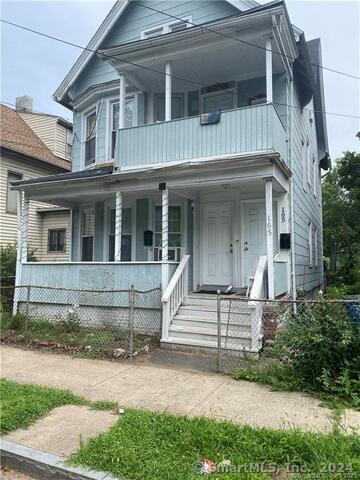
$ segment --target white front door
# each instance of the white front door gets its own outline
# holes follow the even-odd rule
[[[233,218],[233,212],[232,203],[208,203],[203,205],[201,211],[201,283],[206,285],[227,286],[232,285],[233,277],[233,234],[232,230]]]
[[[249,277],[254,277],[256,270],[259,256],[266,255],[267,251],[266,245],[265,224],[265,202],[251,202],[245,203],[244,212],[244,232],[243,236],[244,242],[244,256],[245,278],[245,285],[249,285]],[[276,205],[274,201],[273,210],[273,220],[274,254],[275,255],[277,251],[277,224]]]

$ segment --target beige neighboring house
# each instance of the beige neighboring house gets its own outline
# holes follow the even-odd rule
[[[0,104],[0,143],[1,147],[0,166],[0,246],[17,241],[18,228],[17,221],[17,192],[10,189],[10,182],[68,172],[71,168],[72,124],[61,118],[51,115],[32,112],[32,97],[17,97],[16,110]],[[59,208],[45,203],[33,202],[30,207],[29,228],[29,248],[35,249],[35,255],[39,261],[67,261],[69,257],[69,210],[65,208]]]

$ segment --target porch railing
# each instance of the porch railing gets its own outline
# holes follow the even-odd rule
[[[188,266],[190,255],[184,255],[181,260],[164,293],[161,300],[163,313],[162,320],[162,339],[168,338],[169,327],[181,304],[187,297],[188,293]]]
[[[251,343],[253,348],[259,345],[259,341],[261,333],[262,325],[262,320],[263,312],[262,303],[255,300],[263,299],[265,298],[266,290],[266,282],[267,260],[267,256],[259,256],[258,262],[250,295],[249,307],[251,305],[254,309],[251,316]]]

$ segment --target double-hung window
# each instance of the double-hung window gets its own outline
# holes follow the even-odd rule
[[[95,221],[94,209],[89,208],[83,210],[82,215],[82,229],[81,233],[82,237],[82,261],[93,261],[94,241],[94,219]]]
[[[181,251],[181,214],[181,206],[169,206],[168,213],[169,216],[168,221],[168,260],[180,261]],[[162,206],[155,206],[155,234],[154,257],[154,261],[160,261],[162,258]]]
[[[131,255],[132,251],[131,247],[132,241],[132,208],[122,208],[122,224],[121,247],[121,261],[131,261]],[[115,257],[115,209],[110,209],[110,221],[109,244],[109,261],[114,261]]]
[[[48,251],[49,253],[58,252],[65,252],[66,246],[66,229],[52,229],[48,230]]]
[[[119,128],[119,101],[117,100],[111,103],[111,158],[114,159],[115,155],[116,144],[117,132]],[[135,126],[137,123],[137,96],[132,96],[126,97],[125,102],[125,128],[129,128]]]
[[[6,208],[6,212],[9,213],[13,214],[17,214],[17,198],[18,192],[13,190],[11,190],[11,183],[22,179],[22,175],[18,173],[8,171],[7,184],[7,189]]]
[[[86,116],[85,133],[86,138],[85,143],[85,167],[89,166],[95,163],[96,153],[96,113],[95,111]]]
[[[319,181],[318,176],[318,170],[316,162],[315,156],[313,156],[313,193],[316,198],[317,196],[317,189]]]
[[[311,178],[312,174],[311,161],[310,148],[309,139],[307,139],[306,149],[307,147],[306,153],[307,171],[307,180],[310,187],[311,185]]]
[[[307,171],[307,155],[308,147],[305,140],[303,138],[302,140],[302,153],[301,157],[302,165],[302,183],[304,191],[306,191]]]
[[[318,267],[318,236],[317,229],[315,226],[314,229],[313,237],[314,243],[314,266],[317,267]]]
[[[308,227],[309,228],[308,233],[308,244],[309,262],[309,267],[313,267],[313,236],[314,232],[313,225],[310,221]]]

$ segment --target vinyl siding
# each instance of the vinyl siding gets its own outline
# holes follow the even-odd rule
[[[54,261],[58,262],[63,261],[68,261],[69,257],[70,241],[70,232],[69,223],[70,215],[69,211],[60,211],[58,212],[52,212],[37,214],[41,219],[41,247],[37,257],[41,261]],[[54,229],[62,229],[66,229],[66,241],[65,252],[48,252],[48,231]]]
[[[299,101],[295,93],[295,105],[298,107],[293,109],[294,120],[293,125],[293,164],[292,169],[293,173],[294,191],[295,252],[296,260],[296,284],[298,289],[302,289],[308,291],[320,286],[323,280],[323,269],[322,258],[323,254],[322,229],[322,215],[320,191],[320,172],[314,178],[311,170],[311,185],[308,184],[307,174],[306,176],[306,191],[303,187],[303,162],[306,161],[306,153],[302,145],[302,139],[306,142],[308,137],[311,163],[314,155],[317,163],[318,157],[317,143],[315,123],[309,123],[309,109],[313,109],[313,102],[309,103],[301,113]],[[309,248],[308,244],[309,230],[309,221],[315,226],[318,232],[317,238],[318,266],[309,267]],[[313,184],[314,180],[316,184],[317,196],[315,197],[313,191]]]
[[[107,48],[134,41],[139,40],[141,31],[172,21],[172,19],[165,15],[151,11],[139,5],[134,2],[129,5],[99,49]],[[149,0],[145,3],[151,7],[161,10],[169,14],[179,17],[185,17],[192,16],[192,21],[198,24],[216,20],[217,19],[239,13],[237,9],[224,1],[217,1],[197,0],[196,2],[182,1],[161,1]],[[88,66],[82,73],[74,86],[73,93],[76,97],[92,85],[104,83],[118,78],[116,71],[107,63],[101,60],[97,57],[93,57]]]
[[[17,241],[17,214],[6,213],[7,183],[8,171],[22,174],[24,179],[28,179],[52,174],[58,172],[58,170],[35,166],[28,162],[2,156],[0,160],[0,245],[5,245]],[[29,247],[35,250],[35,256],[38,256],[42,248],[42,244],[41,225],[42,221],[40,215],[35,211],[39,208],[52,207],[54,206],[46,204],[30,201],[29,224]]]
[[[62,158],[69,160],[68,156],[66,154],[67,132],[67,128],[59,124],[57,117],[46,115],[34,114],[27,112],[18,112],[23,119],[32,129],[47,147],[51,150],[53,154]]]

